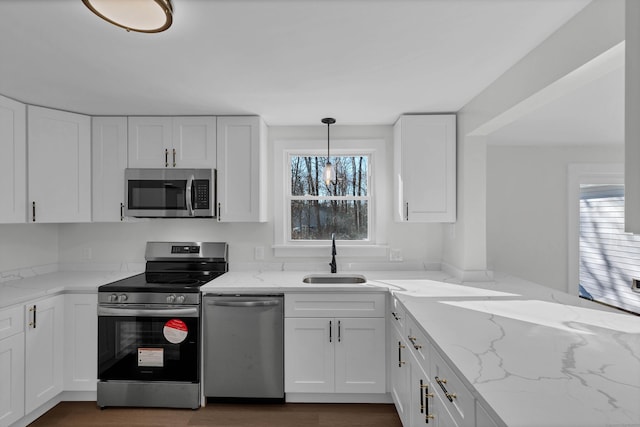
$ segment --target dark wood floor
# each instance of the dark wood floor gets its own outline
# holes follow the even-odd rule
[[[401,427],[401,423],[393,405],[379,404],[309,404],[297,403],[254,405],[234,404],[210,404],[197,410],[183,409],[133,408],[113,408],[99,409],[94,402],[62,402],[31,424],[31,427],[55,426],[78,427],[118,426],[153,427],[208,426],[221,427],[353,427]]]

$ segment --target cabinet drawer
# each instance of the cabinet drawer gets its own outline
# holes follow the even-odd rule
[[[410,316],[406,320],[405,328],[407,343],[408,347],[427,375],[430,375],[430,361],[429,359],[430,345],[425,335],[414,320]]]
[[[285,317],[384,317],[385,311],[385,293],[353,293],[339,294],[329,293],[325,294],[311,293],[295,293],[291,294],[287,293],[285,296]]]
[[[404,308],[397,298],[391,297],[389,301],[389,308],[388,317],[390,324],[392,324],[400,334],[400,335],[404,335],[405,322],[405,318],[406,314]]]
[[[445,404],[445,406],[460,427],[471,427],[475,425],[475,417],[474,413],[475,401],[471,393],[445,362],[438,353],[434,350],[431,355],[431,377],[435,391],[440,397]]]
[[[0,340],[24,331],[24,319],[22,313],[22,306],[18,306],[16,307],[0,310]]]

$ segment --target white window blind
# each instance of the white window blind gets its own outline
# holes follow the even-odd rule
[[[631,291],[631,283],[634,278],[640,279],[640,236],[624,232],[624,185],[582,185],[580,192],[580,265],[579,276],[581,288],[581,295],[590,297],[597,301],[640,314],[640,294]]]

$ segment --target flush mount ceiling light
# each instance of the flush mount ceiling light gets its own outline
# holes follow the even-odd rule
[[[173,19],[173,8],[171,0],[82,0],[85,5],[96,15],[110,23],[126,30],[147,33],[154,33],[161,32],[167,29],[171,26]]]
[[[327,125],[327,162],[324,169],[323,174],[323,178],[327,186],[332,185],[330,184],[337,185],[336,174],[335,169],[330,161],[330,125],[335,123],[337,121],[333,118],[323,118],[321,121],[322,123]]]

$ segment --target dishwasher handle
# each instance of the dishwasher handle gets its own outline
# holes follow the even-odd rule
[[[208,302],[206,303],[215,306],[234,307],[265,307],[276,306],[280,304],[280,300],[269,300],[247,301],[240,301],[218,300]]]

